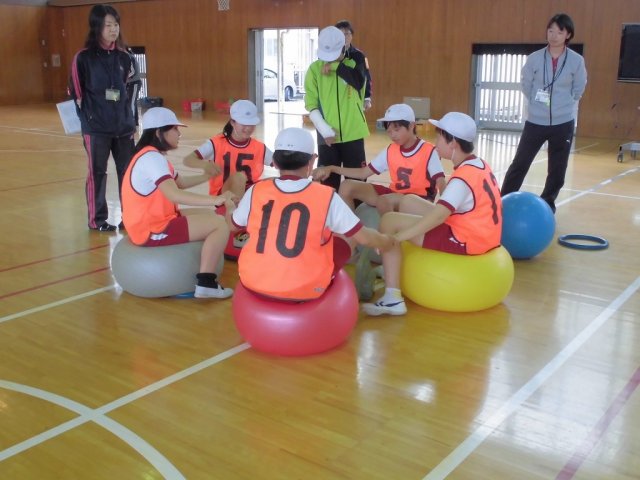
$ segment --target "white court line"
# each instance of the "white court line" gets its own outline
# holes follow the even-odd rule
[[[166,479],[182,480],[186,478],[161,453],[132,431],[111,419],[79,403],[64,397],[39,389],[11,382],[0,380],[0,387],[26,394],[55,404],[79,414],[79,416],[71,420],[13,446],[0,452],[0,462],[65,432],[90,421],[94,422],[124,441],[139,453]]]
[[[561,206],[581,197],[590,194],[607,185],[628,175],[638,172],[640,169],[640,167],[635,167],[603,181],[588,189],[584,190],[561,201],[556,203],[556,206]]]
[[[461,444],[433,470],[423,480],[430,480],[444,478],[472,453],[493,431],[509,415],[517,408],[591,336],[615,311],[612,306],[635,284],[635,287],[620,305],[640,287],[640,276],[636,281],[559,354],[511,398],[503,407]],[[155,460],[161,463],[166,460],[140,437],[108,418],[104,414],[210,366],[251,347],[245,343],[218,355],[114,401],[95,410],[76,404],[88,411],[78,417],[0,452],[0,462],[6,457],[6,453],[22,447],[21,451],[25,450],[89,421],[94,421],[113,433],[138,451],[147,459],[147,454],[153,456],[156,452],[159,457]],[[113,289],[115,284],[42,306],[0,318],[0,323],[11,320]],[[639,168],[635,168],[601,183],[596,188],[630,173],[634,173]],[[576,195],[558,204],[565,204],[583,195]],[[168,478],[183,479],[182,475],[176,470],[176,476],[164,476]],[[0,380],[0,386],[6,386],[7,382]],[[158,468],[174,468],[169,462],[167,466]],[[584,193],[593,193],[594,187]],[[143,445],[147,445],[151,450],[147,451]],[[448,470],[442,477],[436,476]],[[53,397],[53,393],[43,392]],[[8,456],[16,455],[17,451]],[[578,346],[578,341],[584,337]],[[569,348],[575,344],[575,349]]]
[[[30,128],[24,128],[4,125],[0,125],[0,128],[11,130],[16,131],[14,132],[33,134],[45,136],[51,136],[61,138],[67,138],[77,140],[81,138],[80,134],[67,135],[62,133],[56,133],[55,131],[47,130],[41,130]]]
[[[114,289],[115,285],[108,286],[97,289],[77,295],[44,305],[13,314],[6,316],[0,318],[0,324],[12,320],[26,316],[35,313],[59,306],[103,292]]]
[[[101,414],[105,414],[118,408],[178,381],[225,360],[252,347],[245,342],[199,363],[183,370],[130,394],[124,396],[95,410]]]
[[[42,149],[29,150],[21,149],[16,149],[12,150],[6,149],[0,149],[0,153],[42,153]],[[47,153],[65,153],[82,151],[82,152],[86,151],[81,147],[77,147],[79,148],[63,149],[47,150]]]
[[[0,380],[0,387],[32,396],[53,403],[78,414],[80,416],[66,422],[12,446],[0,452],[0,462],[51,439],[88,422],[93,422],[99,425],[119,438],[139,453],[167,479],[182,479],[186,478],[164,456],[142,438],[128,428],[108,417],[105,414],[196,373],[223,361],[249,348],[249,344],[244,343],[239,345],[170,376],[114,401],[97,409],[91,409],[79,403],[65,397],[39,389],[8,381]]]
[[[539,388],[580,348],[591,338],[594,334],[640,287],[640,276],[631,284],[545,366],[521,388],[507,400],[505,404],[484,423],[480,426],[430,472],[422,480],[429,480],[444,479],[475,451],[493,432],[501,423],[515,411]]]
[[[599,142],[595,142],[597,143],[594,143],[571,150],[571,153],[578,153],[582,151],[596,146],[599,145]]]

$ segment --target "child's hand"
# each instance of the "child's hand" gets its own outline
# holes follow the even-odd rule
[[[204,174],[211,176],[209,177],[214,177],[219,175],[221,173],[221,169],[218,165],[213,162],[207,162],[203,169]]]
[[[215,196],[213,197],[214,207],[218,207],[226,203],[226,198],[222,196]]]
[[[226,191],[221,194],[221,195],[213,197],[214,200],[214,204],[216,207],[224,204],[227,205],[227,202],[231,202],[231,203],[235,208],[235,204],[234,200],[235,196],[231,191]]]
[[[386,234],[382,234],[383,240],[382,239],[382,244],[378,249],[380,253],[383,252],[387,251],[396,246],[399,242],[392,236]]]
[[[229,190],[226,191],[222,193],[222,195],[225,199],[225,201],[228,199],[235,203],[237,203],[240,199],[233,191]]]
[[[230,198],[227,198],[224,203],[225,206],[227,210],[228,211],[232,210],[236,208],[236,204],[234,200]]]
[[[315,181],[323,181],[327,179],[331,173],[330,169],[327,167],[318,167],[312,171],[312,179]]]

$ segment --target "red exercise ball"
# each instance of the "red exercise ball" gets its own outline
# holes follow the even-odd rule
[[[315,300],[299,303],[290,303],[267,299],[247,290],[239,281],[236,287],[232,301],[232,307],[235,324],[242,337],[255,349],[267,353],[286,356],[299,356],[315,354],[334,348],[346,340],[356,324],[358,313],[358,297],[352,280],[344,270],[340,270],[323,296]]]

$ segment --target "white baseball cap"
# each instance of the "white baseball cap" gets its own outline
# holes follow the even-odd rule
[[[415,122],[415,114],[413,110],[409,105],[405,104],[394,104],[387,109],[383,118],[377,120],[383,122],[388,122],[404,120],[410,122]]]
[[[179,121],[174,112],[167,108],[163,107],[153,107],[145,112],[142,117],[142,124],[143,130],[163,127],[168,126],[178,126],[187,127]]]
[[[343,47],[345,46],[346,40],[344,33],[339,29],[334,26],[329,26],[319,31],[317,55],[320,60],[331,62],[337,60],[342,53]]]
[[[477,130],[475,121],[469,116],[460,112],[449,112],[439,120],[429,119],[429,122],[435,126],[447,132],[456,138],[470,142],[473,142],[476,136]]]
[[[230,118],[242,125],[256,125],[260,123],[260,119],[258,115],[258,111],[255,104],[248,100],[237,100],[230,106]]]
[[[300,152],[310,154],[314,154],[315,147],[313,137],[308,131],[301,128],[293,127],[286,128],[279,132],[275,141],[274,150],[284,150]]]

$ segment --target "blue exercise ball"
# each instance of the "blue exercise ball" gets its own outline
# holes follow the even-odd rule
[[[529,192],[512,192],[502,197],[503,214],[502,237],[501,243],[514,259],[526,259],[534,257],[546,249],[553,239],[555,231],[555,217],[549,205],[539,196]]]

